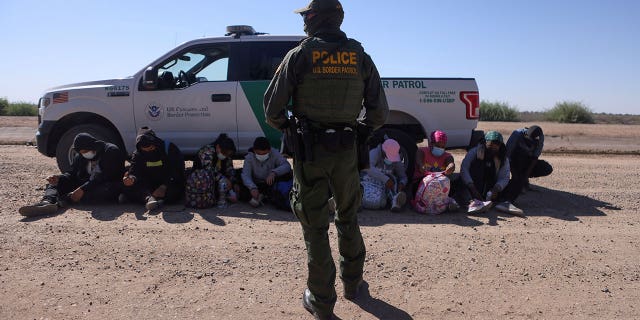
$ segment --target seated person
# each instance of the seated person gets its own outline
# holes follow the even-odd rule
[[[482,143],[468,151],[461,165],[461,178],[466,187],[465,200],[470,200],[469,207],[469,213],[483,212],[489,209],[493,202],[497,203],[496,208],[500,211],[517,215],[522,215],[523,211],[515,206],[512,202],[518,197],[519,191],[513,189],[513,185],[509,185],[510,177],[510,167],[508,159],[506,156],[506,147],[503,141],[502,135],[496,131],[488,131],[485,135],[485,143]]]
[[[292,180],[292,171],[291,166],[287,160],[276,150],[272,149],[268,140],[264,137],[259,137],[254,140],[253,146],[245,157],[244,163],[241,175],[240,196],[240,201],[248,201],[254,207],[259,207],[264,199],[271,201],[277,199],[270,199],[273,194],[278,191],[273,189],[278,181],[287,181]],[[277,203],[276,206],[281,207]]]
[[[430,172],[444,172],[445,175],[451,179],[455,169],[454,157],[449,153],[445,151],[447,140],[447,136],[445,132],[438,130],[431,132],[428,146],[419,148],[416,153],[415,168],[412,180],[412,194],[415,194],[417,187],[426,174]]]
[[[396,212],[401,211],[406,202],[407,198],[405,191],[405,187],[408,181],[406,170],[399,153],[400,149],[399,143],[393,139],[387,139],[382,143],[369,151],[370,168],[362,170],[361,174],[363,182],[370,179],[384,186],[384,192],[381,196],[376,193],[374,197],[384,197],[380,199],[368,199],[374,195],[367,194],[367,187],[363,195],[363,205],[367,208],[374,208],[366,204],[371,202],[380,203],[382,208],[388,201],[391,203],[391,211]]]
[[[551,165],[546,161],[539,159],[544,145],[544,134],[542,130],[539,126],[535,125],[528,128],[522,128],[513,131],[506,144],[506,155],[510,161],[511,176],[514,187],[520,190],[526,190],[530,189],[529,178],[546,176],[552,173],[553,169]]]
[[[179,200],[183,197],[185,181],[184,175],[185,165],[183,156],[180,150],[175,144],[167,142],[156,136],[155,132],[147,127],[143,127],[139,130],[136,140],[136,149],[132,155],[130,169],[124,174],[123,181],[125,188],[119,199],[121,203],[129,200],[145,204],[146,210],[153,210],[159,208],[164,202],[171,203]]]
[[[447,136],[445,132],[438,130],[431,132],[428,147],[417,148],[414,174],[412,180],[412,188],[411,197],[415,198],[416,193],[425,176],[430,173],[441,173],[445,175],[450,182],[454,180],[455,165],[453,156],[449,153],[445,151],[447,140]],[[448,197],[442,201],[446,202],[446,206],[449,211],[456,211],[459,207],[457,203],[452,197]],[[450,186],[445,196],[452,194]],[[414,199],[413,203],[415,209],[418,199]],[[452,186],[453,182],[448,185]]]
[[[235,204],[238,200],[237,195],[239,191],[236,181],[236,176],[231,156],[236,152],[235,142],[224,133],[221,133],[215,141],[202,147],[198,152],[193,164],[193,169],[206,169],[211,173],[214,178],[215,188],[216,192],[217,206],[223,208],[227,206],[227,201]]]
[[[98,140],[87,133],[80,133],[74,138],[73,149],[78,153],[73,160],[71,169],[63,174],[50,176],[46,179],[48,183],[45,189],[44,197],[40,202],[33,205],[24,206],[19,209],[19,213],[24,216],[33,216],[51,214],[55,213],[59,207],[63,207],[68,203],[91,203],[105,201],[115,201],[122,188],[122,175],[124,171],[125,155],[116,145]]]

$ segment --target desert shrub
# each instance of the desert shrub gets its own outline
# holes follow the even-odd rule
[[[11,116],[37,116],[37,107],[35,104],[24,102],[18,102],[16,103],[10,103],[6,110],[6,115]]]
[[[564,101],[558,103],[551,109],[545,112],[545,120],[550,121],[564,123],[586,123],[590,124],[595,122],[591,110],[582,103],[573,101]]]
[[[0,98],[0,116],[5,115],[6,109],[8,108],[9,104],[8,100],[5,98]]]
[[[481,101],[480,108],[480,121],[499,121],[514,122],[519,121],[519,113],[517,109],[508,105],[506,102],[493,102]]]

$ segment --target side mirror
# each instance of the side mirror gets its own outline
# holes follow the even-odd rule
[[[142,85],[145,90],[153,90],[157,89],[158,83],[158,75],[156,70],[152,67],[148,67],[144,72],[143,74]]]

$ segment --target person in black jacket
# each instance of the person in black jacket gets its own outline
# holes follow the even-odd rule
[[[183,156],[179,148],[174,144],[160,139],[149,127],[142,127],[139,131],[136,140],[136,149],[133,153],[129,170],[124,174],[123,181],[125,188],[123,193],[119,198],[119,202],[130,200],[137,202],[144,203],[147,210],[156,209],[165,202],[170,203],[180,200],[184,193],[185,179],[184,175],[185,165]]]
[[[121,176],[124,170],[125,155],[116,145],[99,140],[87,133],[80,133],[74,138],[73,148],[78,153],[72,163],[71,169],[63,174],[50,176],[46,179],[48,183],[45,189],[45,195],[41,201],[33,205],[24,206],[19,209],[19,213],[24,216],[35,216],[55,213],[59,207],[63,207],[68,203],[76,203],[81,202],[92,203],[104,201],[115,201],[122,188]]]

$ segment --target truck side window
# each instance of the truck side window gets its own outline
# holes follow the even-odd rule
[[[162,90],[173,89],[180,89],[185,88],[199,82],[212,81],[227,81],[228,77],[229,55],[229,49],[227,44],[210,44],[191,47],[168,59],[158,67],[158,89]]]
[[[284,57],[289,50],[296,46],[297,42],[287,42],[282,41],[278,42],[251,42],[249,48],[249,80],[270,80],[272,79],[277,68]]]

